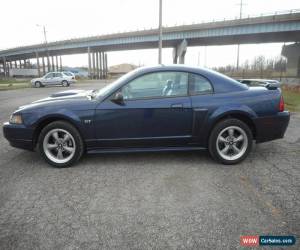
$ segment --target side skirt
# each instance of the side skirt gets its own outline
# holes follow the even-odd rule
[[[206,148],[202,147],[155,147],[151,148],[113,148],[101,149],[97,149],[87,150],[88,155],[89,154],[116,153],[127,153],[146,152],[159,152],[178,151],[189,151],[206,150]]]

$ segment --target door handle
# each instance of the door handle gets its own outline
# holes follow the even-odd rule
[[[177,104],[173,104],[172,103],[171,108],[183,108],[183,104],[179,103]]]

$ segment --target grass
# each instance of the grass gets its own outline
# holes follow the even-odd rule
[[[286,109],[293,112],[300,112],[300,93],[295,91],[283,89],[282,91],[284,99],[285,105],[286,105]]]
[[[5,85],[14,84],[14,83],[16,84],[29,82],[29,80],[23,80],[25,79],[20,80],[14,79],[0,79],[0,85],[4,84]]]
[[[29,81],[30,80],[22,79],[18,79],[9,78],[5,79],[0,79],[0,91],[4,90],[8,90],[19,89],[26,88],[30,86]]]
[[[19,89],[26,88],[30,87],[30,84],[25,82],[26,83],[22,82],[17,83],[5,82],[1,82],[0,85],[0,91],[6,90],[10,90]]]

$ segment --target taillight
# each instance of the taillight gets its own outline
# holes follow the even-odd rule
[[[279,112],[283,112],[284,110],[284,100],[282,94],[280,98],[279,108]]]

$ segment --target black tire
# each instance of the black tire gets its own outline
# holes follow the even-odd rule
[[[253,142],[253,137],[252,132],[247,124],[240,120],[232,118],[228,119],[226,119],[219,122],[215,125],[210,134],[209,141],[209,151],[212,158],[221,163],[227,165],[236,164],[244,160],[247,156],[251,150]],[[221,151],[217,149],[217,141],[219,134],[227,128],[229,128],[230,127],[237,127],[241,129],[245,133],[247,141],[243,144],[247,147],[244,152],[239,158],[231,160],[223,158],[221,153],[218,152]],[[230,147],[232,145],[227,145]]]
[[[67,87],[71,86],[70,85],[70,83],[68,81],[64,80],[62,82],[62,86]]]
[[[56,121],[49,124],[43,128],[40,134],[38,139],[37,148],[42,157],[44,158],[46,162],[55,167],[61,168],[68,167],[69,167],[78,161],[82,156],[84,152],[84,144],[80,134],[76,128],[74,126],[67,122],[63,121]],[[55,162],[48,157],[45,152],[43,147],[44,139],[48,132],[52,131],[54,129],[61,129],[66,131],[71,134],[75,142],[75,152],[72,158],[66,162],[64,163],[59,163]]]
[[[38,82],[35,82],[35,87],[38,88],[42,87],[43,86],[41,82],[40,81],[36,81]]]

